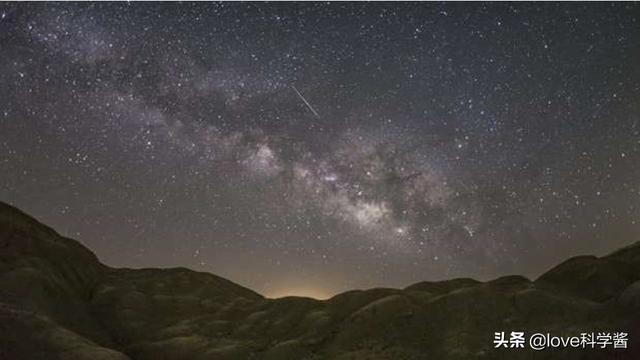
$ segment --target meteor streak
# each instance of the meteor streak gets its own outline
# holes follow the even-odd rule
[[[293,90],[295,91],[298,96],[305,104],[314,115],[318,118],[321,116],[318,113],[304,97],[301,93],[296,87],[292,85]]]

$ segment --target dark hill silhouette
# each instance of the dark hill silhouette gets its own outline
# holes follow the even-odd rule
[[[60,236],[55,231],[7,204],[0,203],[0,359],[63,359],[67,360],[184,359],[204,360],[245,359],[283,360],[342,359],[639,359],[640,269],[640,244],[636,243],[604,257],[583,256],[569,259],[533,281],[520,276],[509,276],[486,282],[467,279],[419,283],[403,289],[377,289],[348,291],[325,301],[295,297],[269,299],[215,275],[183,269],[114,269],[100,263],[92,252],[74,240]],[[566,350],[534,352],[530,350],[493,349],[494,331],[548,332],[558,335],[577,335],[581,332],[624,331],[629,333],[628,350]]]

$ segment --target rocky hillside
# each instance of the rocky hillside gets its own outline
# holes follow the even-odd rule
[[[9,205],[0,203],[0,359],[140,360],[318,359],[640,359],[640,244],[635,244],[604,257],[583,256],[569,259],[533,281],[520,276],[509,276],[486,282],[469,279],[419,283],[403,289],[378,289],[349,291],[325,301],[294,297],[271,300],[217,276],[184,269],[114,269],[101,264],[93,253],[74,240],[68,239]],[[534,352],[530,350],[493,349],[494,331],[549,332],[556,335],[577,335],[582,332],[619,331],[629,332],[628,350],[575,349]]]

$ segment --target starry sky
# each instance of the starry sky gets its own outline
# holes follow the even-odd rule
[[[535,277],[567,257],[580,254],[604,254],[640,238],[640,7],[633,3],[562,4],[344,3],[0,3],[0,199],[20,208],[92,249],[102,261],[114,267],[183,267],[215,273],[268,296],[303,295],[323,298],[352,288],[403,287],[416,282],[466,276],[484,280],[511,273]]]

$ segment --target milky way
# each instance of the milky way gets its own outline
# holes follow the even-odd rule
[[[81,240],[109,265],[133,267],[181,266],[212,272],[271,296],[298,294],[322,297],[351,288],[405,286],[418,281],[464,276],[486,279],[513,272],[534,277],[565,257],[586,253],[603,254],[640,237],[640,8],[635,4],[326,4],[209,3],[205,4],[22,4],[0,3],[0,199],[20,207],[67,236]]]

